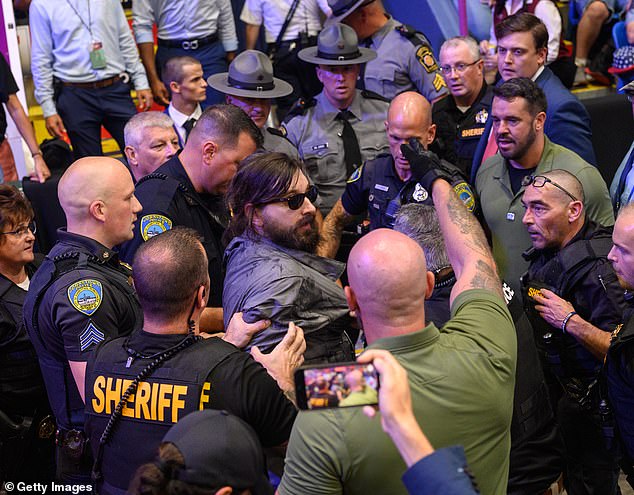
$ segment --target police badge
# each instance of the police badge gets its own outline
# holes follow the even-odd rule
[[[420,183],[416,183],[414,192],[412,194],[412,199],[417,202],[424,202],[429,196],[428,192],[427,191]]]
[[[488,112],[486,109],[482,109],[475,115],[475,119],[476,123],[481,124],[485,124],[488,118]]]

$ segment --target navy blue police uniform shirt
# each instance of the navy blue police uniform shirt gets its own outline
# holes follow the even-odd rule
[[[121,246],[119,253],[122,260],[132,265],[137,248],[152,236],[160,234],[177,226],[185,226],[193,229],[201,235],[202,243],[208,258],[208,267],[211,284],[211,292],[208,303],[209,307],[220,307],[223,287],[222,255],[223,251],[221,240],[228,219],[222,196],[197,194],[177,154],[152,173],[137,182],[135,194],[143,207],[134,229],[134,238]]]
[[[142,314],[132,283],[130,267],[120,262],[116,253],[90,238],[60,230],[58,234],[60,241],[53,248],[33,277],[24,305],[24,320],[27,331],[37,353],[51,405],[59,427],[64,429],[83,428],[84,407],[69,366],[68,361],[86,362],[93,346],[107,339],[129,334],[142,326]]]

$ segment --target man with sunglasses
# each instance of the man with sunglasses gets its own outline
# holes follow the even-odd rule
[[[480,199],[483,215],[491,233],[493,252],[500,275],[516,293],[520,292],[519,278],[529,266],[520,256],[530,245],[530,238],[521,221],[524,212],[521,202],[524,187],[521,182],[526,175],[540,175],[554,169],[563,169],[575,175],[582,184],[586,199],[585,204],[588,218],[600,224],[610,226],[614,220],[607,187],[598,170],[572,151],[550,141],[544,133],[547,107],[545,94],[536,83],[527,78],[513,78],[495,87],[491,114],[492,130],[499,151],[478,170],[474,186]]]
[[[228,215],[224,203],[224,194],[238,167],[238,163],[261,145],[261,134],[250,118],[240,109],[232,105],[212,105],[205,110],[192,130],[183,150],[159,167],[155,172],[144,177],[136,184],[136,194],[143,207],[134,231],[134,238],[121,247],[120,254],[123,260],[131,264],[138,246],[150,238],[180,225],[192,228],[202,235],[209,266],[209,273],[212,289],[207,308],[201,318],[201,326],[204,331],[223,331],[221,300],[223,275],[221,238],[227,223]]]
[[[492,102],[492,89],[484,80],[484,63],[480,56],[477,42],[472,37],[454,37],[444,42],[440,50],[440,70],[443,75],[450,93],[449,97],[440,99],[432,105],[432,120],[436,125],[436,138],[430,149],[438,154],[438,156],[458,166],[465,175],[469,178],[473,157],[480,137],[483,133]]]
[[[244,161],[229,188],[227,202],[233,214],[227,233],[233,238],[227,247],[224,258],[226,269],[223,297],[225,323],[233,313],[242,312],[246,322],[266,319],[271,321],[270,327],[256,334],[249,345],[267,353],[284,338],[290,322],[294,322],[303,329],[306,341],[305,360],[309,362],[334,362],[354,359],[354,352],[346,331],[351,328],[351,320],[343,289],[337,282],[344,270],[345,264],[315,255],[319,232],[316,221],[316,208],[317,190],[309,182],[300,162],[280,153],[262,153],[253,155]]]
[[[612,246],[612,229],[600,225],[585,216],[583,185],[570,172],[554,169],[542,174],[526,176],[522,183],[525,189],[521,201],[525,211],[522,219],[533,244],[522,256],[531,263],[522,280],[526,311],[533,326],[536,344],[541,354],[551,396],[564,442],[565,452],[567,487],[570,493],[616,494],[619,472],[618,459],[603,435],[604,429],[614,426],[602,417],[601,394],[597,383],[612,332],[620,322],[624,305],[623,292],[607,256]]]

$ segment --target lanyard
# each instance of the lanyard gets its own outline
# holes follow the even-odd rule
[[[85,21],[81,16],[78,11],[75,7],[71,2],[70,0],[66,0],[67,3],[75,13],[81,22],[84,27],[89,31],[91,38],[92,41],[94,41],[94,38],[91,27],[92,22],[91,21],[90,0],[87,0],[88,10],[88,25]]]

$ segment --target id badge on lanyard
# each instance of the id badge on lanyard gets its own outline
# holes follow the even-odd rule
[[[93,69],[105,69],[107,64],[106,59],[105,53],[102,42],[98,41],[92,41],[89,54],[90,58],[91,65]]]

